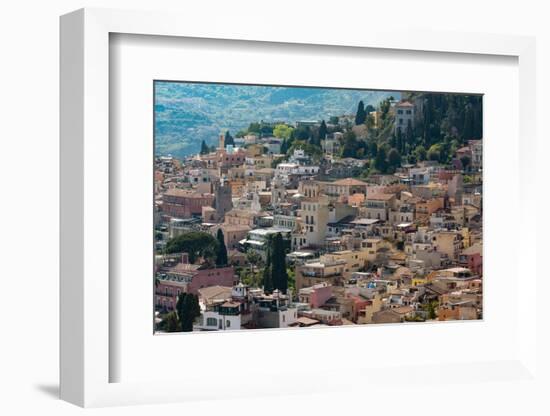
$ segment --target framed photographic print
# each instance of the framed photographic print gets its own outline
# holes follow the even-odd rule
[[[162,81],[154,80],[155,177],[155,330],[162,333],[277,328],[315,328],[327,326],[482,319],[483,306],[482,271],[482,207],[483,193],[482,170],[482,95],[477,95]]]
[[[536,221],[532,211],[531,161],[535,147],[533,99],[535,92],[533,39],[500,35],[437,33],[375,28],[367,36],[341,24],[330,35],[321,29],[303,33],[296,28],[281,32],[274,23],[251,27],[245,36],[219,26],[204,28],[198,21],[172,14],[82,9],[61,19],[61,396],[81,407],[222,398],[365,391],[388,397],[390,385],[406,398],[430,388],[443,404],[455,394],[456,384],[472,384],[471,397],[498,398],[504,390],[530,397],[542,386],[536,371],[536,303],[530,294],[537,285],[535,253],[526,242],[535,240]],[[518,214],[513,225],[503,210]]]

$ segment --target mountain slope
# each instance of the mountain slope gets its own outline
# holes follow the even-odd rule
[[[155,82],[155,151],[157,155],[171,154],[178,157],[198,152],[203,139],[209,146],[216,143],[219,132],[223,129],[229,129],[233,135],[238,131],[247,128],[250,123],[262,120],[292,122],[303,119],[327,119],[331,116],[355,113],[359,101],[376,106],[379,101],[391,95],[398,98],[400,93],[377,91],[295,87],[280,87],[170,82]]]

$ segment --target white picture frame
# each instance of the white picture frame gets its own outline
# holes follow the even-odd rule
[[[266,373],[270,379],[264,383],[251,383],[244,392],[234,388],[206,390],[193,376],[167,384],[151,381],[129,382],[113,382],[110,368],[118,358],[111,347],[110,316],[112,286],[109,280],[111,269],[109,254],[111,217],[110,196],[110,172],[113,168],[109,155],[109,106],[110,86],[109,63],[109,34],[121,34],[279,43],[281,49],[290,44],[432,52],[443,54],[500,55],[518,59],[519,77],[519,138],[523,142],[519,154],[519,235],[522,241],[536,241],[536,218],[529,209],[534,197],[533,186],[529,179],[536,150],[535,112],[535,40],[528,37],[464,33],[434,33],[429,31],[376,28],[366,34],[340,24],[330,33],[320,28],[302,32],[291,27],[282,32],[276,25],[267,23],[244,34],[234,33],[229,27],[205,26],[199,20],[172,13],[127,11],[100,9],[83,9],[61,17],[61,331],[60,348],[61,398],[82,407],[127,404],[169,402],[218,397],[269,395],[268,388],[284,382],[288,392],[307,393],[337,391],[345,388],[343,383],[328,385],[319,378],[304,385],[290,380],[288,374]],[[536,290],[538,275],[535,254],[526,244],[519,244],[516,266],[522,265],[522,285],[517,287],[519,304],[511,319],[521,323],[515,336],[517,345],[508,359],[467,363],[446,362],[403,367],[400,377],[411,380],[403,382],[403,389],[414,390],[421,383],[431,384],[430,378],[453,371],[461,383],[473,383],[489,397],[498,398],[498,388],[487,388],[487,383],[508,382],[507,388],[534,391],[541,387],[542,377],[537,371],[536,351],[537,341],[536,300],[529,294]],[[393,381],[387,375],[391,368],[370,368],[370,389]],[[355,368],[330,369],[330,376],[339,380],[354,379]],[[437,389],[450,394],[450,385],[444,382]],[[516,269],[509,272],[515,276],[520,272]]]

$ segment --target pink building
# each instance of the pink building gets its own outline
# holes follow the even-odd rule
[[[158,276],[155,289],[155,305],[159,308],[164,308],[168,310],[173,310],[176,305],[178,296],[182,293],[192,293],[198,296],[198,290],[206,287],[215,286],[224,286],[231,287],[237,283],[235,276],[234,270],[232,266],[207,269],[199,269],[198,265],[180,263],[163,274]]]
[[[219,285],[220,286],[235,286],[238,282],[235,276],[234,268],[230,266],[228,267],[224,267],[209,269],[198,270],[196,274],[193,277],[191,282],[189,283],[187,292],[197,294],[199,289],[211,286]]]
[[[212,206],[214,199],[214,195],[209,193],[200,193],[193,191],[174,188],[168,190],[163,194],[162,201],[162,207],[161,209],[164,215],[177,218],[189,218],[194,215],[202,215],[202,208]]]
[[[365,310],[367,306],[368,306],[373,303],[369,300],[360,296],[353,295],[349,295],[348,297],[351,301],[351,319],[353,322],[357,322],[359,315],[361,310]]]
[[[332,285],[325,282],[309,287],[303,288],[299,290],[299,299],[301,303],[305,303],[309,304],[311,308],[318,308],[326,303],[328,299],[332,298]]]
[[[218,150],[219,164],[221,167],[226,169],[243,165],[246,159],[246,154],[244,149],[237,149],[231,152],[224,150]]]
[[[482,264],[482,245],[474,245],[463,250],[459,256],[459,264],[471,270],[473,274],[477,275],[481,277],[483,275]]]

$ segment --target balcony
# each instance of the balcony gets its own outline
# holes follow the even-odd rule
[[[343,273],[339,272],[334,272],[324,273],[321,271],[311,271],[305,270],[301,272],[302,276],[307,277],[324,278],[337,277],[341,277]]]

